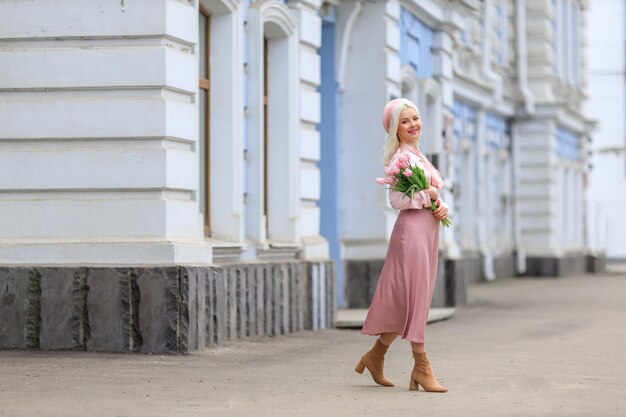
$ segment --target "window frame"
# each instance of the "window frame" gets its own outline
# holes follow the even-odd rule
[[[200,108],[199,111],[204,111],[204,137],[199,136],[199,140],[204,140],[204,155],[200,156],[204,159],[204,169],[200,169],[200,175],[204,177],[205,190],[200,190],[200,196],[203,200],[205,209],[203,215],[203,232],[205,237],[211,237],[211,142],[210,138],[211,126],[210,122],[211,108],[211,90],[210,86],[211,70],[210,62],[211,42],[211,13],[199,3],[199,15],[203,16],[206,20],[206,25],[205,42],[204,46],[206,78],[200,73],[201,66],[199,65],[199,83],[198,81],[199,94],[204,94],[205,98],[205,105],[204,109]],[[199,33],[199,39],[203,34]]]

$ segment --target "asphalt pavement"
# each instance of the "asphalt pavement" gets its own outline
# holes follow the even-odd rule
[[[307,332],[273,338],[230,342],[226,347],[207,350],[184,356],[66,352],[0,351],[0,416],[152,416],[451,416],[501,417],[521,416],[626,417],[626,268],[604,274],[549,278],[512,278],[470,285],[468,304],[457,308],[453,318],[427,325],[426,346],[432,366],[440,382],[449,388],[449,393],[442,394],[408,390],[412,359],[408,342],[399,339],[390,349],[386,359],[386,376],[397,384],[394,388],[378,387],[366,372],[362,376],[354,372],[354,367],[362,353],[373,344],[374,338],[362,335],[357,330],[330,330]]]

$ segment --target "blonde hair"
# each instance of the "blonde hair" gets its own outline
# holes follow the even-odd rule
[[[413,103],[408,100],[397,106],[393,111],[388,131],[382,151],[383,156],[382,161],[385,166],[389,165],[390,160],[399,148],[400,142],[397,133],[398,126],[401,112],[406,109],[411,108],[415,110],[419,118],[419,111]]]

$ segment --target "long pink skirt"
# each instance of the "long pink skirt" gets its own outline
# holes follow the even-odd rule
[[[428,209],[409,209],[401,211],[394,226],[384,264],[371,304],[370,308],[361,332],[368,335],[379,335],[383,333],[397,333],[404,339],[418,343],[425,343],[425,330],[437,276],[438,258],[439,222]]]

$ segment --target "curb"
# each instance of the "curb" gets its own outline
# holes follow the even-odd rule
[[[338,309],[336,313],[335,327],[342,329],[360,329],[364,323],[368,310],[369,309]],[[431,308],[429,312],[428,324],[449,319],[453,316],[456,311],[456,308]]]

